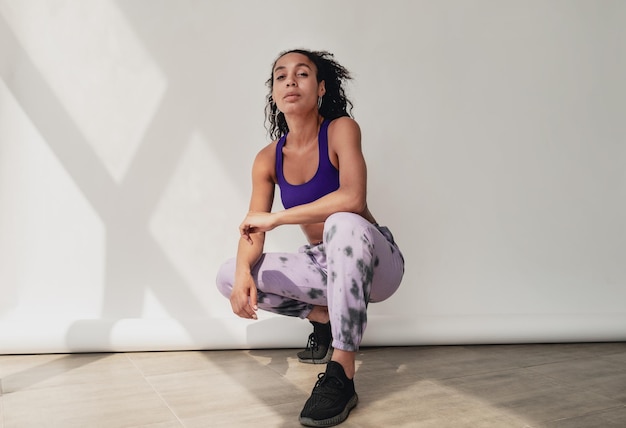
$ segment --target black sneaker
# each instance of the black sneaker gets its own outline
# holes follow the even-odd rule
[[[312,364],[324,364],[330,361],[333,352],[330,322],[324,324],[310,321],[314,328],[314,332],[309,335],[305,350],[297,353],[297,356],[300,362]]]
[[[338,363],[334,361],[330,361],[327,366],[325,373],[320,373],[311,395],[305,404],[300,416],[299,420],[302,425],[316,427],[330,427],[341,423],[346,420],[351,410],[357,405],[358,397],[355,391],[353,379],[348,379],[342,366]]]

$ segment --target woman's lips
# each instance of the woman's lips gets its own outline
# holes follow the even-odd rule
[[[299,98],[300,95],[296,93],[291,93],[286,95],[282,98],[285,100],[292,100],[298,98]]]

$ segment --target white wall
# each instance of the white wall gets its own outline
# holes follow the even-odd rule
[[[250,187],[249,170],[254,154],[268,141],[262,122],[266,81],[277,52],[297,46],[330,50],[356,77],[350,88],[369,166],[369,204],[378,219],[392,228],[408,262],[402,289],[387,302],[371,305],[366,345],[626,340],[626,84],[626,3],[621,1],[333,1],[226,1],[0,0],[0,353],[303,346],[309,323],[264,313],[256,323],[237,319],[213,285],[219,263],[236,252],[237,226],[246,209]],[[286,227],[269,234],[268,250],[291,250],[303,243],[298,228]]]

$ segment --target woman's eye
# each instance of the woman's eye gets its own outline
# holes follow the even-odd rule
[[[304,72],[300,72],[302,73],[298,73],[299,76],[306,77],[308,76],[308,73]]]
[[[278,75],[280,76],[276,76],[275,79],[276,80],[280,80],[284,79],[285,76],[283,75]]]

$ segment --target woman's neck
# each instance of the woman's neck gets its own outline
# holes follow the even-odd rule
[[[317,138],[319,132],[319,128],[324,118],[316,111],[314,113],[303,116],[290,116],[289,118],[285,118],[288,124],[289,132],[288,140],[290,145],[297,146],[305,145],[312,140]]]

